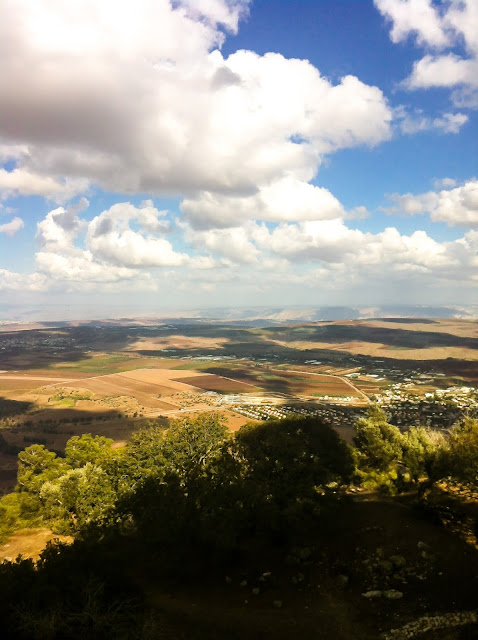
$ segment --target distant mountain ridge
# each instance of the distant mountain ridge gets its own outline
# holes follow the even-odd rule
[[[478,305],[453,305],[445,306],[411,305],[343,306],[297,306],[231,307],[202,309],[155,311],[148,309],[138,309],[137,313],[132,314],[131,310],[118,307],[104,307],[93,310],[78,306],[51,305],[46,307],[19,305],[8,305],[0,309],[0,328],[12,324],[28,325],[38,323],[44,324],[77,322],[81,323],[98,322],[140,323],[149,324],[164,321],[173,321],[182,323],[193,322],[220,322],[245,323],[255,326],[264,326],[268,324],[281,324],[326,321],[337,321],[358,320],[368,318],[435,318],[478,319]]]

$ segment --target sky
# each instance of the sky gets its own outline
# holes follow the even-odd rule
[[[478,305],[478,4],[477,0],[18,0],[2,0],[0,26],[0,313],[17,305],[30,305],[40,312],[50,305],[107,315],[117,309],[134,314],[180,309],[255,306],[368,306],[389,304]]]

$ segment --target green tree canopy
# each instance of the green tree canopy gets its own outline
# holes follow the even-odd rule
[[[219,414],[209,413],[202,413],[193,418],[187,417],[174,421],[166,432],[162,443],[161,452],[168,472],[177,474],[179,478],[186,480],[190,478],[195,479],[204,473],[208,466],[220,457],[226,443],[230,442],[230,433],[227,427],[225,418]]]
[[[468,418],[456,425],[451,429],[447,449],[444,454],[444,471],[447,475],[451,475],[461,481],[472,484],[474,486],[478,486],[478,421],[470,418]]]
[[[236,434],[236,444],[245,466],[245,473],[259,495],[270,496],[280,506],[315,495],[317,488],[335,482],[341,483],[349,481],[353,472],[352,456],[346,444],[331,427],[324,424],[319,418],[290,418],[279,421],[273,420],[258,424],[247,424]]]
[[[402,460],[402,449],[404,442],[404,437],[398,428],[388,423],[386,415],[379,407],[373,406],[369,408],[367,417],[357,421],[354,441],[356,446],[359,467],[366,470],[379,471],[387,471],[391,466]]]
[[[44,482],[56,479],[66,472],[70,467],[65,460],[58,458],[56,454],[45,448],[44,445],[33,445],[28,447],[18,455],[17,491],[25,491],[38,494]]]
[[[59,523],[63,522],[69,531],[83,530],[91,524],[104,525],[108,523],[113,513],[117,497],[110,478],[102,468],[91,463],[87,463],[80,468],[71,469],[59,478],[44,483],[41,489],[40,496],[47,514]]]
[[[65,448],[65,454],[66,462],[73,468],[79,468],[89,463],[97,465],[104,465],[112,455],[112,448],[113,440],[102,436],[93,436],[90,434],[84,434],[80,436],[74,436],[69,439]]]
[[[409,431],[403,434],[402,445],[402,461],[409,471],[412,478],[416,483],[422,477],[434,478],[437,472],[437,466],[443,439],[442,435],[427,428],[421,427],[412,427]]]
[[[143,540],[155,543],[164,549],[185,554],[200,545],[213,540],[221,544],[231,536],[234,506],[234,493],[237,489],[237,464],[230,451],[231,437],[223,417],[217,414],[206,413],[173,421],[167,431],[153,427],[134,435],[125,455],[135,480],[131,492],[124,494],[118,506],[124,521],[132,523]]]

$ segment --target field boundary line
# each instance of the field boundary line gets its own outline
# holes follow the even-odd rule
[[[336,375],[319,373],[302,371],[298,370],[282,369],[269,369],[272,371],[279,372],[283,371],[284,372],[298,373],[307,375],[325,377],[330,378],[337,379],[344,383],[350,387],[366,400],[368,404],[371,404],[371,400],[368,396],[349,381],[341,377]]]
[[[251,386],[256,388],[260,388],[260,386],[259,385],[250,383],[235,379],[225,376],[219,376],[221,375],[207,373],[207,375],[216,375],[216,377],[220,377],[237,383],[239,384],[243,384],[247,386]]]

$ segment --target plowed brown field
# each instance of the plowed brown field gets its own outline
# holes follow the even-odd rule
[[[209,348],[214,349],[220,348],[224,344],[230,341],[226,338],[212,338],[200,336],[193,336],[175,335],[160,337],[154,337],[142,338],[129,346],[128,351],[155,351],[175,349],[184,349],[188,350]]]
[[[294,395],[319,395],[342,396],[360,396],[361,394],[349,383],[337,377],[329,375],[311,374],[299,371],[295,372],[279,370],[271,370],[271,374],[266,373],[264,377],[267,382],[268,388],[272,389],[276,384],[277,390]]]
[[[136,398],[139,403],[149,407],[161,409],[167,409],[176,408],[157,397],[161,395],[171,395],[175,392],[173,389],[152,384],[148,384],[124,377],[119,374],[89,379],[81,380],[81,387],[92,391],[97,397],[122,396],[130,396]],[[77,385],[62,385],[74,389]]]
[[[45,383],[38,380],[16,379],[5,379],[0,376],[0,393],[5,391],[14,391],[29,390],[39,388],[45,385]]]
[[[124,372],[118,375],[126,379],[170,388],[174,391],[185,391],[190,390],[190,383],[184,383],[184,379],[204,376],[204,373],[196,373],[189,370],[182,371],[161,369],[139,369],[132,371]]]
[[[257,388],[239,381],[217,376],[212,374],[193,376],[195,377],[182,378],[182,382],[196,387],[205,390],[221,392],[239,393],[242,392],[250,392]]]

